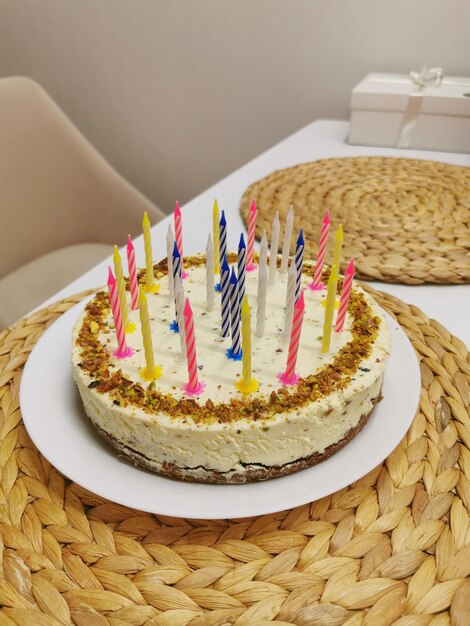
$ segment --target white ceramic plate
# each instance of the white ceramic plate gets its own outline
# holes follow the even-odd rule
[[[392,339],[392,349],[383,384],[383,399],[376,407],[366,426],[353,440],[329,459],[318,465],[288,476],[263,482],[243,485],[209,485],[174,481],[140,469],[117,457],[113,449],[100,439],[84,412],[71,372],[71,337],[73,324],[85,305],[86,299],[61,316],[44,334],[33,350],[25,366],[21,382],[20,401],[23,419],[30,436],[42,454],[63,474],[92,492],[128,507],[171,516],[212,519],[254,516],[287,509],[316,500],[349,485],[373,469],[388,456],[404,436],[415,414],[420,394],[420,371],[414,351],[404,332],[392,318],[387,315]]]

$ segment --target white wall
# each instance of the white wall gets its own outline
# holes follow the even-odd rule
[[[118,170],[166,211],[172,210],[176,198],[183,202],[291,132],[317,118],[347,118],[350,88],[369,71],[402,71],[440,64],[448,74],[470,75],[470,0],[0,0],[0,76],[28,75],[42,84],[85,134]]]

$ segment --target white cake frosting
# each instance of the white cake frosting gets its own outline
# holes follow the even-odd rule
[[[355,285],[354,290],[362,293],[370,309],[370,315],[380,319],[379,329],[367,357],[363,359],[349,384],[324,396],[255,420],[250,418],[199,420],[162,412],[155,414],[136,405],[118,406],[110,394],[88,387],[95,378],[81,367],[82,349],[77,342],[78,333],[86,321],[86,310],[78,319],[74,329],[73,370],[86,412],[101,432],[107,435],[132,459],[158,472],[175,474],[175,469],[184,479],[211,480],[217,475],[217,480],[242,482],[245,475],[288,465],[316,454],[320,455],[347,436],[371,410],[380,393],[385,365],[390,349],[389,332],[382,311],[371,297]],[[229,405],[232,400],[245,400],[246,396],[236,389],[235,384],[241,375],[242,363],[227,358],[226,351],[232,340],[220,336],[220,296],[215,298],[214,311],[206,311],[206,273],[204,265],[188,266],[189,277],[183,281],[185,294],[190,300],[194,315],[199,379],[205,383],[204,391],[195,399],[200,406],[211,400],[216,416],[218,404]],[[277,375],[285,369],[288,344],[282,341],[287,275],[277,272],[275,284],[268,287],[265,330],[262,337],[255,336],[257,272],[247,273],[246,290],[252,314],[252,354],[253,376],[259,381],[259,391],[254,395],[268,402],[271,394],[283,388]],[[169,297],[168,276],[158,277],[160,293],[147,295],[156,363],[163,368],[163,376],[153,383],[158,391],[180,402],[187,398],[182,386],[188,379],[186,360],[181,358],[179,336],[169,327],[174,318],[174,303]],[[325,292],[305,290],[305,310],[296,371],[303,378],[321,370],[336,357],[340,349],[352,341],[351,316],[347,315],[344,329],[340,334],[333,330],[330,350],[326,355],[321,352],[321,337],[323,330]],[[110,358],[111,368],[121,369],[124,377],[146,388],[151,384],[138,374],[145,365],[138,311],[132,311],[129,306],[130,321],[136,323],[137,331],[126,335],[127,342],[136,352],[129,359]],[[111,354],[117,347],[111,312],[107,311],[104,328],[98,332],[98,340]],[[296,386],[286,388],[289,394],[295,393]],[[304,274],[303,287],[311,279]]]

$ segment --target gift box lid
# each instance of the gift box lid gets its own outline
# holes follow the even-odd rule
[[[398,74],[370,73],[357,85],[353,88],[351,96],[351,109],[356,110],[391,111],[399,112],[406,110],[410,97],[422,96],[422,101],[420,112],[426,114],[466,116],[470,116],[470,78],[443,76],[439,84],[434,84],[430,81],[424,85],[418,84],[410,75]],[[421,74],[413,73],[418,82]]]

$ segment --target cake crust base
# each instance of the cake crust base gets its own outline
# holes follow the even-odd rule
[[[367,422],[377,402],[381,400],[382,395],[380,391],[378,396],[372,400],[372,410],[361,416],[356,426],[350,429],[342,439],[329,446],[321,453],[316,452],[308,456],[280,466],[273,466],[247,465],[245,471],[224,473],[204,468],[197,468],[197,472],[192,468],[182,468],[170,463],[163,463],[160,468],[156,469],[153,463],[142,454],[119,441],[102,429],[92,420],[93,424],[100,435],[105,441],[118,451],[119,455],[129,460],[136,466],[140,466],[146,469],[172,479],[189,482],[224,484],[238,484],[262,481],[291,474],[315,465],[329,458],[348,443],[360,432]]]

